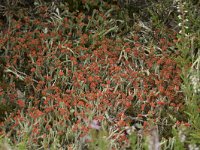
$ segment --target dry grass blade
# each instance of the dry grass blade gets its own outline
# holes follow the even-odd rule
[[[152,128],[148,130],[146,134],[147,134],[148,142],[148,149],[151,150],[160,150],[160,145],[158,132],[158,128],[156,126],[152,127]]]

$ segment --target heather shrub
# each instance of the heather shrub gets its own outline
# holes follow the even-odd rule
[[[198,142],[198,136],[194,132],[198,131],[198,95],[193,94],[194,87],[186,77],[191,69],[191,60],[194,61],[192,70],[195,68],[200,56],[188,57],[190,44],[190,38],[184,34],[193,33],[195,27],[189,31],[186,27],[170,28],[161,20],[161,16],[157,16],[150,6],[148,10],[153,22],[139,21],[131,22],[130,12],[110,3],[103,1],[71,1],[67,2],[45,2],[36,1],[30,12],[21,16],[7,16],[8,22],[1,22],[10,26],[1,30],[0,35],[1,39],[0,44],[2,51],[1,57],[0,100],[3,105],[0,111],[5,115],[7,110],[7,117],[3,117],[1,121],[1,135],[9,140],[11,146],[23,149],[126,149],[150,149],[154,146],[172,149],[182,149],[186,146],[185,141],[191,141],[193,145]],[[157,11],[162,11],[164,7],[170,4],[156,4]],[[182,20],[175,21],[184,21],[186,15],[182,14]],[[186,140],[181,140],[182,136],[187,136]],[[178,3],[179,8],[183,3]],[[136,12],[139,17],[140,13]],[[169,14],[169,18],[173,17]]]

